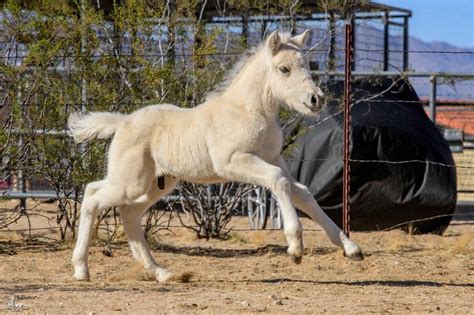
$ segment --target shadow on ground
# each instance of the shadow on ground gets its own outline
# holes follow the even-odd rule
[[[440,287],[444,286],[451,287],[457,287],[474,288],[474,283],[451,283],[435,281],[405,280],[377,280],[355,281],[325,281],[285,278],[274,278],[270,279],[250,280],[242,280],[234,281],[228,280],[209,281],[204,279],[189,281],[195,285],[198,284],[209,286],[209,283],[245,283],[246,285],[254,283],[257,284],[272,284],[270,285],[289,283],[300,283],[311,284],[316,286],[323,285],[342,285],[366,287],[375,286],[400,287]],[[97,286],[95,282],[81,283],[71,281],[71,284],[58,285],[50,284],[46,285],[34,284],[14,285],[0,286],[0,292],[6,294],[20,294],[37,293],[40,291],[54,290],[64,292],[102,292],[102,293],[123,291],[121,292],[147,291],[169,292],[182,290],[182,286],[188,284],[176,283],[168,283],[162,284],[156,283],[156,287],[144,286],[140,288],[124,286]]]
[[[277,245],[271,244],[261,247],[250,249],[233,249],[213,248],[199,247],[201,246],[193,247],[178,247],[161,244],[153,248],[159,251],[168,253],[181,254],[192,256],[204,256],[222,258],[249,257],[247,256],[260,256],[268,254],[287,254],[287,246]],[[316,248],[305,248],[305,255],[324,255],[331,254],[338,251],[338,249],[334,247],[320,247]]]

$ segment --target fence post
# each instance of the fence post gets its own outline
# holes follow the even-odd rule
[[[249,44],[248,36],[249,34],[249,25],[248,16],[248,12],[244,12],[241,18],[242,18],[242,32],[243,42],[245,46],[244,48],[247,49],[247,48]]]
[[[24,170],[24,164],[23,162],[18,171],[18,189],[22,194],[26,193],[26,184]],[[21,199],[20,197],[20,212],[22,213],[26,213],[26,198],[22,197]],[[23,140],[23,136],[20,132],[20,137],[18,143],[20,151],[21,150],[24,144]]]
[[[409,52],[408,54],[409,46],[409,31],[408,26],[409,20],[408,22],[408,17],[404,17],[403,28],[403,71],[408,71],[409,65]]]
[[[26,193],[26,188],[25,171],[24,169],[29,157],[25,156],[24,160],[22,157],[18,170],[17,177],[18,175],[16,186],[17,190],[22,194]],[[20,83],[18,87],[17,100],[23,104],[22,106],[26,105],[28,99],[25,99],[25,103],[21,102],[23,95],[22,90],[27,90],[28,86],[27,82],[28,78],[27,76],[24,85]],[[19,152],[22,152],[24,144],[23,131],[20,126],[19,131],[18,148]],[[23,197],[19,199],[20,201],[20,213],[26,214],[26,198]],[[20,78],[22,83],[25,76],[23,74]],[[16,63],[16,57],[15,60]]]
[[[357,47],[356,28],[356,21],[355,16],[351,18],[352,31],[352,56],[351,69],[352,71],[356,71]]]
[[[84,74],[84,67],[82,70],[82,75],[80,92],[81,98],[81,114],[85,114],[87,110],[86,106],[87,102],[87,83]],[[86,52],[85,49],[86,44],[86,40],[83,33],[82,35],[81,33],[81,45],[80,52],[83,58]],[[85,0],[81,0],[81,24],[83,20],[84,19],[85,5]]]
[[[336,26],[334,12],[330,11],[329,12],[329,33],[330,39],[328,56],[327,65],[327,70],[330,71],[335,71],[336,69],[336,34],[337,34],[336,30]]]
[[[436,104],[437,84],[437,78],[435,75],[431,75],[430,78],[430,84],[431,86],[429,104],[430,114],[430,118],[434,124],[435,122],[436,124]]]
[[[352,71],[351,73],[353,58],[352,54],[353,52],[353,18],[352,1],[349,2],[350,8],[349,15],[346,20],[345,29],[345,66],[344,89],[344,109],[343,132],[343,140],[344,144],[343,149],[343,230],[347,237],[349,237],[350,231],[350,116],[352,77]]]
[[[389,16],[388,11],[385,11],[384,16],[384,43],[383,62],[383,71],[388,71],[389,69],[389,35],[390,37],[389,30]]]

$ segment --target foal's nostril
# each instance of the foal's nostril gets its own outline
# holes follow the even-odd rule
[[[316,95],[312,95],[311,99],[311,103],[313,106],[317,105],[317,98],[314,96]]]

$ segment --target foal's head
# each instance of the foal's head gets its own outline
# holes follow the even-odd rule
[[[271,34],[266,41],[266,47],[270,60],[270,72],[269,83],[273,99],[278,102],[287,104],[290,107],[304,114],[310,115],[319,112],[322,106],[321,98],[323,95],[322,91],[314,83],[310,73],[309,64],[301,50],[305,43],[310,32],[307,30],[301,34],[293,37],[290,37],[285,34],[281,35],[276,31]]]

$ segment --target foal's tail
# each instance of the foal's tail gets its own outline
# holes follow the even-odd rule
[[[124,119],[125,115],[118,113],[96,112],[95,113],[81,114],[74,113],[69,116],[68,122],[68,126],[72,136],[77,143],[86,142],[95,138],[103,139],[108,138],[114,134],[120,122]]]

